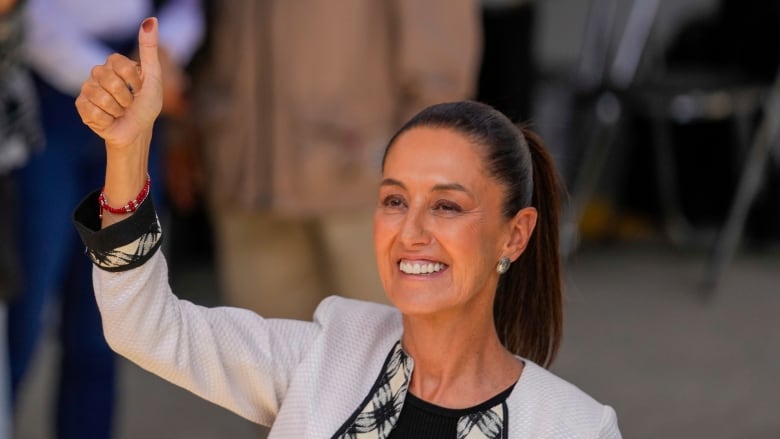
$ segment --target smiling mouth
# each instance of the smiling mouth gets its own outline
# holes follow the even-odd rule
[[[402,273],[419,275],[420,274],[431,274],[436,273],[441,271],[447,267],[447,265],[441,263],[435,262],[415,262],[401,261],[399,264],[399,268]]]

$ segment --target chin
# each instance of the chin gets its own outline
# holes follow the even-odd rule
[[[433,314],[451,306],[451,304],[445,302],[442,297],[438,297],[433,293],[426,293],[404,292],[402,293],[388,294],[389,299],[393,304],[402,314],[410,316],[420,316]]]

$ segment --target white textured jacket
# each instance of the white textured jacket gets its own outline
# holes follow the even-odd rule
[[[400,312],[391,307],[332,296],[321,303],[311,322],[263,318],[250,311],[231,307],[205,308],[177,298],[169,289],[166,259],[158,250],[161,234],[151,202],[144,202],[140,210],[127,220],[99,231],[96,194],[91,194],[74,213],[76,225],[95,265],[93,280],[107,340],[114,350],[142,367],[202,397],[259,424],[272,426],[269,438],[383,438],[392,429],[403,401],[414,362],[399,349],[402,327]],[[620,438],[614,411],[531,361],[525,360],[525,367],[509,398],[497,409],[498,420],[493,433],[475,428],[462,437],[535,438]],[[380,419],[365,417],[387,402],[396,406],[396,411]]]

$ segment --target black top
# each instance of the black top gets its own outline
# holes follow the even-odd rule
[[[407,393],[399,418],[395,427],[387,439],[452,439],[457,437],[457,425],[460,418],[488,410],[504,402],[511,393],[514,387],[514,383],[512,386],[486,401],[470,408],[458,409],[444,408],[422,400],[411,393]]]

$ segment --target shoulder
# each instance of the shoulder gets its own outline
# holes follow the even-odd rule
[[[314,314],[314,324],[319,327],[319,334],[315,342],[308,346],[305,358],[300,366],[287,400],[289,408],[299,403],[309,405],[308,413],[326,413],[327,415],[316,421],[316,428],[321,434],[301,434],[294,437],[326,437],[324,432],[329,432],[328,437],[340,427],[342,423],[352,415],[372,389],[390,352],[401,336],[402,326],[400,313],[393,307],[335,296],[331,296],[321,302]],[[288,419],[285,414],[284,422],[301,423],[300,417],[296,414]],[[288,402],[293,400],[299,401],[295,403]]]
[[[402,319],[399,311],[393,307],[371,302],[345,298],[338,296],[330,296],[322,301],[315,312],[313,321],[320,329],[321,334],[320,341],[323,347],[329,351],[328,355],[333,358],[343,354],[345,360],[349,358],[368,358],[374,356],[384,358],[395,343],[400,339],[402,332]]]
[[[615,412],[611,407],[602,404],[577,387],[531,361],[525,360],[525,367],[518,383],[507,401],[509,407],[511,428],[537,433],[537,435],[567,438],[620,438]]]

